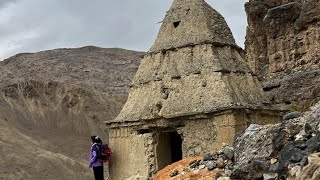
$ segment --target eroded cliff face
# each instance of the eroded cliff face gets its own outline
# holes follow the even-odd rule
[[[87,166],[88,154],[90,147],[90,134],[96,134],[101,136],[103,140],[107,140],[105,129],[103,122],[113,119],[120,111],[127,98],[127,87],[138,67],[143,53],[118,49],[109,49],[94,47],[85,47],[76,49],[61,49],[29,54],[19,54],[0,62],[0,153],[1,160],[0,167],[0,178],[9,179],[91,179],[92,175]]]
[[[281,0],[283,1],[273,0],[264,1],[258,0],[251,0],[245,5],[248,18],[248,25],[246,41],[246,59],[249,65],[263,83],[264,89],[269,95],[270,100],[275,104],[285,109],[292,109],[306,110],[320,100],[320,71],[319,67],[320,57],[320,2],[316,0],[309,0],[305,1],[299,0]]]

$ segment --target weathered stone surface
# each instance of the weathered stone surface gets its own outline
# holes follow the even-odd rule
[[[310,107],[320,101],[320,95],[319,97],[320,87],[320,70],[313,70],[315,71],[301,72],[296,72],[289,75],[281,79],[274,79],[270,81],[264,81],[262,84],[266,94],[270,101],[274,104],[282,109],[289,109],[293,111],[299,111],[303,112],[309,110],[309,106]]]
[[[306,153],[299,149],[294,147],[291,143],[286,144],[283,148],[279,153],[279,161],[278,165],[276,169],[276,172],[283,174],[284,170],[285,172],[287,168],[289,164],[290,163],[296,163],[300,162],[304,155],[306,155]]]
[[[178,175],[179,173],[179,172],[176,168],[175,170],[171,172],[170,177],[173,177]]]
[[[309,179],[313,180],[320,179],[320,153],[313,153],[315,154],[311,154],[308,158],[308,162],[309,161],[308,165],[302,168],[300,175],[296,177],[296,180],[302,180]]]
[[[314,24],[319,25],[320,17],[320,2],[316,0],[309,0],[304,2],[302,10],[301,15],[297,20],[296,24],[296,28],[299,30],[307,29]]]
[[[149,51],[152,52],[156,52],[173,48],[177,48],[185,46],[192,44],[193,45],[209,42],[221,45],[231,45],[236,46],[235,41],[230,30],[223,17],[209,5],[205,1],[201,0],[175,0],[172,5],[170,9],[167,13],[160,30],[157,38],[155,42]]]
[[[220,174],[222,173],[217,173],[214,178],[216,180],[217,180],[224,175]]]
[[[192,115],[200,113],[207,113],[234,108],[262,108],[263,103],[265,103],[263,93],[259,86],[258,81],[251,74],[240,74],[234,73],[226,74],[219,72],[213,72],[209,73],[204,73],[200,75],[192,75],[183,77],[178,80],[172,80],[168,78],[161,81],[155,81],[151,83],[144,84],[141,86],[131,88],[129,94],[128,100],[123,109],[115,121],[136,121],[140,119],[152,119],[162,117],[169,118]],[[162,93],[165,89],[169,89],[170,91],[167,99],[163,101]],[[206,87],[201,87],[201,81],[205,79],[207,83]]]
[[[230,178],[228,177],[220,177],[216,180],[230,180]]]
[[[229,47],[221,47],[210,44],[202,44],[204,45],[187,46],[189,47],[180,48],[173,51],[169,51],[162,53],[150,54],[146,55],[140,65],[139,69],[134,78],[133,85],[137,86],[141,85],[155,81],[160,81],[166,78],[171,79],[177,79],[192,75],[198,75],[210,73],[215,72],[221,72],[228,73],[232,72],[237,73],[250,73],[251,71],[248,67],[243,59],[237,50],[233,48]]]
[[[299,17],[301,10],[301,4],[296,2],[293,2],[285,4],[269,9],[264,19],[265,22],[269,22],[273,19],[283,19],[286,21],[293,21]]]
[[[217,165],[215,165],[217,164],[212,161],[209,161],[206,166],[208,167],[206,168],[210,171],[214,169],[214,167],[215,169]]]
[[[298,118],[302,116],[303,115],[299,112],[293,112],[286,114],[283,118],[283,120],[288,120]]]
[[[320,29],[319,25],[320,19],[320,2],[316,0],[310,0],[306,1],[298,0],[269,0],[265,1],[255,0],[251,0],[245,5],[248,18],[248,23],[246,43],[246,60],[253,71],[263,82],[263,88],[267,91],[269,99],[275,104],[283,109],[305,111],[320,100],[319,95],[319,88],[320,75],[314,71],[319,71],[320,53]]]
[[[203,159],[204,161],[208,161],[213,160],[213,156],[210,154],[206,154]]]
[[[112,177],[116,177],[118,179],[126,179],[132,177],[147,177],[149,172],[148,163],[149,158],[145,154],[146,149],[148,149],[149,145],[147,142],[151,139],[151,134],[146,134],[140,135],[134,132],[128,128],[123,128],[119,129],[113,129],[109,131],[109,144],[112,145],[113,152],[111,161],[112,167],[110,167],[110,172]],[[121,164],[126,164],[125,170],[118,168]],[[130,149],[126,148],[122,148],[126,146],[130,147]],[[126,156],[122,156],[122,154],[126,154]]]
[[[263,174],[263,179],[266,180],[277,180],[278,178],[278,174],[276,173],[265,173],[267,174]]]
[[[195,169],[199,167],[201,161],[199,160],[196,160],[192,161],[189,165],[189,166],[191,169]]]
[[[231,160],[232,158],[233,160],[234,154],[234,148],[232,147],[225,147],[223,151],[224,154],[226,158]]]
[[[182,149],[185,157],[196,156],[202,156],[204,152],[211,152],[212,150],[212,144],[216,139],[217,134],[216,129],[214,125],[213,120],[203,120],[201,124],[197,121],[193,121],[186,123],[185,127],[182,129],[182,133],[184,141],[182,144],[183,145]],[[202,132],[206,132],[205,134]]]
[[[240,178],[241,179],[259,179],[263,178],[264,171],[265,172],[267,172],[269,168],[269,164],[265,161],[255,159],[255,160],[250,161],[249,163],[240,168],[236,168],[233,172],[232,176],[230,176],[234,179]]]
[[[316,135],[307,140],[306,145],[307,146],[305,150],[309,153],[311,153],[319,150],[320,148],[320,135],[318,135],[320,134]]]
[[[296,140],[295,137],[305,131],[305,124],[316,124],[320,122],[320,118],[314,119],[319,113],[320,104],[318,104],[312,108],[313,110],[307,113],[306,116],[296,119],[288,121],[284,121],[280,124],[263,126],[255,125],[251,125],[242,136],[237,138],[234,143],[235,153],[235,163],[234,170],[231,177],[250,179],[250,166],[255,160],[262,161],[260,160],[267,162],[269,169],[261,169],[261,173],[277,173],[281,177],[288,177],[289,171],[295,172],[293,176],[298,176],[299,174],[294,167],[297,166],[303,166],[307,164],[305,157],[315,152],[319,152],[320,139],[318,135],[319,131],[315,131],[313,136],[306,136],[300,140]],[[272,162],[266,161],[273,158],[278,158],[278,160]],[[258,174],[253,172],[252,176],[256,176]]]
[[[216,161],[217,168],[224,168],[225,166],[224,159],[220,157],[220,159],[219,157]]]

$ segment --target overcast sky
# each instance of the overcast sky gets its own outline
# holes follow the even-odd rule
[[[173,0],[69,0],[0,0],[0,61],[20,52],[33,52],[50,49],[69,47],[78,47],[92,45],[103,47],[119,47],[132,50],[147,51],[155,39],[161,24],[157,23],[162,20],[166,12],[170,6]],[[247,0],[206,0],[210,4],[224,16],[232,30],[238,45],[243,46],[245,36],[246,24],[246,18],[244,10],[244,4]]]

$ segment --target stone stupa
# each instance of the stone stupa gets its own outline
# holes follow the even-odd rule
[[[111,175],[113,179],[142,178],[152,177],[155,172],[172,163],[188,156],[197,156],[220,149],[224,143],[231,144],[235,134],[244,130],[252,123],[263,124],[279,122],[280,118],[277,111],[267,108],[264,93],[258,80],[251,72],[241,55],[243,52],[241,48],[237,46],[230,30],[223,17],[203,0],[175,0],[166,15],[156,41],[142,61],[129,90],[129,97],[124,107],[116,119],[108,122],[107,126],[109,130],[109,143],[114,152],[111,162]]]

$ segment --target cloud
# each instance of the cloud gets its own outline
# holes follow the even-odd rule
[[[1,0],[0,5],[0,60],[21,52],[33,52],[48,49],[67,47],[77,47],[89,45],[94,45],[104,47],[119,47],[123,48],[143,51],[147,51],[155,39],[161,24],[157,23],[162,20],[171,4],[173,0],[96,0],[94,1],[82,0]],[[246,20],[243,7],[245,0],[229,0],[225,1],[217,0],[208,0],[208,2],[224,16],[229,24],[238,43],[238,44],[243,45],[246,26]]]
[[[17,0],[1,0],[0,3],[0,8],[8,4],[9,3],[13,3]]]

